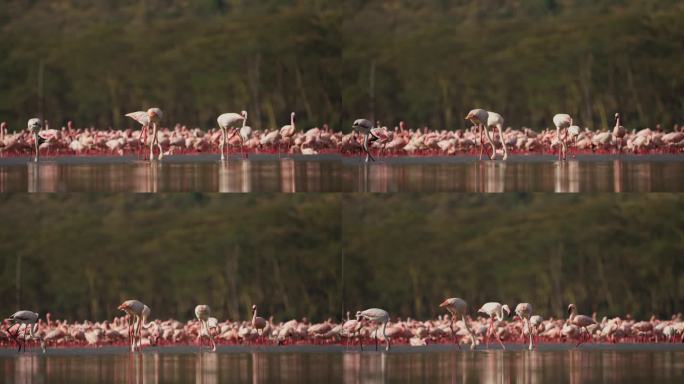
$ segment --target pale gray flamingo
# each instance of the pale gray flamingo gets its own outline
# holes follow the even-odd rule
[[[211,343],[211,350],[216,352],[216,345],[212,335],[209,328],[208,321],[210,320],[211,312],[211,308],[207,305],[197,305],[195,308],[195,315],[197,319],[200,323],[200,327],[197,338],[199,342],[200,350],[201,352],[202,344],[202,338],[207,337]]]
[[[217,122],[222,133],[221,138],[220,148],[221,156],[221,160],[225,160],[224,149],[226,146],[227,134],[227,130],[233,128],[238,122],[242,121],[243,125],[246,124],[247,116],[247,112],[243,110],[241,113],[226,113],[222,114],[217,118]]]
[[[474,349],[477,344],[477,340],[470,328],[466,319],[467,309],[467,303],[463,299],[459,298],[447,298],[438,306],[441,308],[445,308],[450,314],[450,326],[452,333],[455,339],[455,333],[453,328],[453,324],[454,318],[458,319],[460,317],[464,324],[464,326],[471,340],[471,348]]]
[[[499,136],[500,141],[502,145],[504,154],[502,158],[504,161],[508,159],[508,154],[506,142],[503,131],[503,125],[504,121],[503,117],[499,114],[491,111],[487,111],[488,115],[487,124],[488,127],[495,128],[498,130]],[[496,151],[493,152],[492,160],[496,158]]]
[[[480,150],[479,159],[482,160],[482,156],[484,149],[484,144],[483,135],[492,148],[492,154],[489,159],[494,159],[496,154],[496,149],[492,139],[489,134],[488,128],[489,114],[486,110],[480,109],[473,109],[466,115],[465,120],[469,120],[478,127],[480,140]]]
[[[376,323],[375,333],[375,337],[376,351],[378,350],[378,332],[381,325],[382,327],[382,333],[386,343],[385,351],[389,351],[390,347],[390,343],[388,338],[386,334],[386,328],[389,321],[389,313],[383,309],[375,308],[371,308],[363,311],[358,311],[356,314],[356,318],[360,320],[367,320]]]
[[[570,115],[566,114],[556,114],[553,118],[553,122],[556,128],[556,137],[557,141],[560,146],[559,151],[559,155],[558,160],[560,161],[566,159],[566,146],[565,139],[561,137],[561,129],[567,129],[573,125],[573,121]]]
[[[575,304],[570,304],[568,307],[568,311],[569,315],[568,322],[573,325],[577,326],[580,330],[584,329],[588,337],[591,337],[587,327],[597,323],[594,319],[588,316],[584,315],[578,315]],[[581,333],[580,331],[579,341],[576,346],[577,347],[583,342],[581,337]]]
[[[375,161],[369,149],[369,141],[371,136],[376,138],[371,131],[373,127],[373,123],[367,119],[358,119],[353,122],[352,128],[357,132],[363,134],[364,138],[362,149],[366,152],[365,162],[369,162],[369,160]]]
[[[146,322],[152,312],[148,306],[137,300],[127,300],[117,307],[118,309],[124,311],[129,317],[129,335],[131,350],[133,352],[140,347],[142,327],[147,328]]]
[[[28,310],[21,310],[16,312],[7,319],[10,324],[10,329],[14,324],[19,324],[16,334],[12,335],[8,328],[8,332],[19,345],[18,351],[20,352],[22,348],[22,344],[18,337],[23,325],[24,329],[23,340],[24,340],[23,347],[26,351],[26,334],[28,333],[32,339],[39,339],[43,354],[46,352],[45,344],[43,339],[35,334],[38,327],[39,314]]]
[[[252,317],[251,323],[253,328],[257,330],[257,332],[259,332],[262,337],[262,342],[263,340],[263,332],[267,325],[267,321],[262,317],[259,317],[257,311],[257,306],[255,303],[252,307],[253,316]]]
[[[488,332],[488,338],[490,337],[493,330],[494,324],[494,320],[502,321],[506,316],[510,315],[510,309],[507,304],[503,304],[496,302],[488,302],[483,305],[477,312],[487,314],[490,318],[490,326]],[[497,336],[498,341],[504,350],[506,349],[502,341],[497,332],[495,332]],[[504,317],[504,313],[506,314]]]
[[[615,137],[618,153],[621,153],[623,145],[623,143],[626,132],[625,128],[620,124],[620,115],[619,113],[615,113],[615,120],[616,120],[614,128],[612,133],[613,137]]]
[[[530,319],[532,315],[533,309],[532,305],[529,303],[520,303],[516,306],[515,311],[516,315],[520,317],[526,325],[528,330],[529,338],[529,345],[528,349],[531,350],[533,349],[532,332],[532,326],[530,322]]]

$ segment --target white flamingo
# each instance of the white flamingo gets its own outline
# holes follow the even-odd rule
[[[508,154],[506,142],[503,131],[503,125],[504,121],[503,117],[499,114],[491,111],[487,111],[488,115],[487,124],[488,127],[495,128],[498,130],[499,136],[500,141],[503,148],[504,153],[502,158],[504,161],[507,160]],[[496,159],[496,151],[493,151],[492,159]]]
[[[452,333],[455,339],[455,332],[454,334],[453,324],[454,318],[458,319],[460,317],[464,324],[464,326],[471,340],[471,349],[475,348],[477,341],[468,324],[466,319],[467,309],[467,303],[463,299],[459,298],[447,298],[438,306],[441,308],[445,308],[451,314],[450,319],[451,321],[450,326]]]
[[[578,315],[575,304],[570,304],[568,307],[568,312],[569,314],[568,323],[577,326],[580,330],[584,329],[584,330],[590,338],[590,334],[587,327],[591,325],[596,324],[596,321],[590,317],[585,315]],[[583,342],[581,339],[581,331],[579,341],[576,346],[577,347]]]
[[[139,138],[141,147],[142,149],[146,145],[149,123],[149,117],[147,111],[137,111],[135,112],[127,113],[125,116],[130,118],[141,124],[141,129]]]
[[[210,331],[208,323],[210,319],[211,311],[210,307],[207,305],[197,305],[195,308],[195,315],[200,323],[200,329],[198,333],[198,338],[200,349],[201,350],[202,345],[201,343],[202,337],[206,337],[211,341],[212,351],[216,351],[216,345]]]
[[[492,154],[489,159],[495,159],[496,149],[492,139],[489,134],[488,128],[489,120],[489,113],[482,109],[472,109],[467,115],[464,119],[470,121],[474,124],[478,126],[479,133],[480,139],[480,150],[479,159],[482,160],[482,156],[484,149],[483,133],[487,141],[492,147]]]
[[[532,305],[529,303],[520,303],[516,306],[515,311],[516,315],[520,317],[526,325],[528,330],[529,338],[529,345],[528,349],[531,350],[533,349],[532,332],[532,326],[530,323],[530,319],[532,315],[533,309]]]
[[[623,139],[626,133],[626,129],[620,124],[620,115],[619,113],[615,113],[615,120],[616,120],[614,128],[612,134],[615,138],[618,151],[618,153],[621,153],[623,145]]]
[[[496,302],[488,302],[483,305],[477,312],[487,314],[490,318],[490,326],[488,332],[488,338],[490,337],[493,330],[495,317],[498,321],[502,321],[505,318],[504,313],[505,311],[506,316],[510,315],[510,309],[507,304],[503,304]],[[497,336],[498,341],[504,350],[506,349],[505,346],[497,333],[495,332]]]
[[[289,125],[285,125],[280,128],[279,133],[280,136],[282,141],[290,140],[294,135],[296,129],[295,122],[295,112],[291,112],[291,116],[290,123]],[[278,148],[279,154],[280,152],[280,145]]]
[[[35,153],[34,162],[38,162],[39,158],[39,133],[42,127],[41,119],[37,118],[32,118],[28,120],[28,130],[33,134],[34,142],[34,147]]]
[[[148,328],[151,323],[148,325],[146,322],[152,312],[148,306],[137,300],[127,300],[117,307],[118,309],[127,313],[129,317],[129,337],[131,344],[131,351],[133,352],[140,347],[142,327]]]
[[[556,114],[553,118],[553,122],[556,127],[557,133],[556,137],[557,141],[560,146],[559,151],[559,155],[558,160],[560,161],[566,159],[566,144],[564,138],[561,138],[561,129],[567,129],[573,125],[573,121],[570,115],[566,114]]]
[[[385,351],[389,351],[390,347],[390,343],[387,337],[386,332],[387,323],[389,322],[389,314],[387,311],[377,308],[372,308],[362,311],[358,311],[356,314],[356,318],[360,320],[364,319],[376,323],[375,336],[376,352],[378,349],[378,332],[381,325],[382,325],[382,333],[386,343]]]
[[[241,113],[226,113],[222,114],[217,118],[217,122],[222,132],[221,142],[220,144],[221,160],[225,160],[224,149],[226,146],[227,134],[227,130],[233,128],[236,123],[243,121],[243,127],[246,123],[247,117],[247,111],[241,111]]]
[[[358,119],[353,122],[352,128],[356,131],[364,135],[363,148],[366,154],[365,162],[369,162],[369,160],[375,161],[369,150],[369,141],[371,137],[378,139],[371,131],[373,128],[373,124],[370,120],[366,119]]]

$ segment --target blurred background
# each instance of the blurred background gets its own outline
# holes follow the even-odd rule
[[[478,105],[501,113],[508,124],[538,129],[551,125],[550,117],[559,112],[570,113],[580,125],[598,129],[613,125],[613,112],[620,111],[627,129],[652,127],[659,123],[667,130],[684,118],[684,30],[680,27],[684,11],[681,0],[359,0],[128,0],[87,2],[76,0],[15,0],[0,6],[0,89],[0,119],[10,122],[10,129],[25,128],[27,118],[43,113],[57,128],[71,118],[77,127],[86,126],[125,128],[134,125],[122,115],[152,105],[163,108],[166,124],[180,123],[205,128],[214,127],[217,114],[247,108],[253,128],[272,128],[287,124],[290,111],[298,112],[299,129],[330,124],[333,128],[349,130],[352,119],[366,115],[392,127],[403,119],[411,127],[428,126],[442,130],[466,127],[463,115]]]
[[[442,313],[437,306],[445,297],[464,297],[473,311],[487,301],[499,301],[514,305],[523,300],[534,304],[536,313],[547,316],[565,316],[567,303],[576,303],[581,313],[605,315],[670,316],[684,308],[684,196],[677,194],[598,194],[564,195],[511,193],[499,195],[457,194],[336,194],[219,196],[210,194],[130,195],[120,194],[0,195],[0,256],[0,311],[8,314],[21,307],[73,320],[110,318],[118,313],[116,306],[126,298],[137,298],[150,305],[155,318],[191,319],[194,305],[207,302],[219,319],[248,319],[252,303],[258,303],[264,315],[274,314],[276,320],[306,317],[316,321],[342,317],[346,311],[380,306],[396,316],[424,319]]]
[[[467,301],[473,314],[484,302],[495,301],[507,303],[512,307],[522,301],[532,303],[536,314],[566,317],[568,303],[576,303],[580,313],[609,317],[628,314],[647,320],[652,314],[668,318],[684,307],[684,196],[676,194],[582,194],[577,196],[544,194],[509,194],[500,195],[456,194],[436,194],[344,195],[343,247],[345,252],[344,303],[351,308],[379,306],[394,315],[423,319],[442,313],[438,305],[446,297],[460,297]]]
[[[206,128],[216,126],[216,118],[220,113],[248,110],[251,128],[271,128],[289,124],[291,111],[296,111],[302,128],[338,120],[340,115],[340,15],[333,0],[266,0],[254,1],[232,0],[121,0],[111,1],[49,0],[21,0],[2,3],[0,10],[0,89],[0,120],[8,121],[11,129],[25,129],[27,118],[38,115],[42,106],[45,116],[58,128],[71,119],[77,127],[87,126],[125,128],[135,124],[123,114],[158,105],[164,112],[164,124],[177,123]]]
[[[234,320],[251,318],[251,304],[258,304],[263,316],[275,315],[276,320],[307,317],[321,320],[340,311],[339,274],[341,219],[341,198],[338,194],[296,195],[254,194],[230,197],[188,193],[154,196],[123,194],[0,195],[0,241],[0,309],[5,317],[20,308],[29,308],[42,314],[50,311],[55,318],[101,320],[122,314],[116,308],[125,299],[136,298],[151,306],[153,318],[191,319],[196,304],[209,304],[215,317]]]
[[[508,124],[514,127],[526,126],[536,129],[552,126],[551,117],[556,113],[570,113],[581,127],[612,128],[614,112],[621,112],[626,129],[653,127],[658,123],[670,131],[673,124],[684,121],[684,30],[680,27],[684,12],[684,3],[679,0],[443,0],[344,0],[348,16],[342,26],[344,75],[342,95],[346,113],[356,116],[365,113],[392,127],[400,120],[405,120],[410,127],[461,128],[467,125],[463,118],[471,108],[480,107],[501,113]]]

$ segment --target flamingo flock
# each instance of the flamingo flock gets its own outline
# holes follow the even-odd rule
[[[454,344],[461,348],[467,346],[473,349],[484,343],[488,349],[490,342],[495,341],[503,349],[512,344],[522,344],[532,351],[538,343],[571,343],[576,347],[583,343],[684,343],[684,318],[681,313],[666,319],[658,319],[654,316],[647,320],[638,321],[629,316],[598,319],[595,313],[591,316],[578,314],[575,304],[568,305],[568,318],[544,318],[535,314],[531,303],[519,303],[512,313],[507,305],[496,302],[486,303],[471,315],[467,304],[462,298],[446,298],[440,305],[447,313],[436,318],[422,321],[410,318],[391,318],[388,312],[379,308],[360,310],[353,319],[348,311],[345,321],[337,322],[329,319],[319,323],[312,323],[305,318],[275,321],[273,316],[266,318],[259,316],[256,304],[252,308],[252,318],[248,320],[219,320],[211,315],[210,305],[202,304],[195,307],[195,318],[187,321],[151,319],[151,308],[137,300],[126,300],[118,308],[124,315],[100,322],[71,322],[53,319],[48,313],[44,322],[36,312],[26,310],[18,311],[4,321],[4,330],[0,330],[0,347],[18,347],[20,351],[33,343],[45,352],[47,348],[125,346],[134,352],[149,346],[196,345],[202,351],[205,339],[213,352],[219,345],[292,345],[310,344],[358,346],[363,350],[363,344],[374,342],[376,351],[380,342],[385,343],[385,350],[390,350],[392,344],[406,344],[417,348],[431,344]]]
[[[557,114],[551,119],[556,129],[504,128],[504,118],[498,113],[475,108],[464,118],[473,124],[472,128],[453,130],[432,130],[427,127],[408,129],[404,121],[391,128],[364,118],[354,120],[350,134],[332,130],[327,124],[304,130],[297,130],[294,111],[290,115],[290,123],[279,128],[254,130],[248,125],[248,111],[221,114],[217,119],[218,127],[205,130],[177,124],[171,128],[161,126],[164,114],[161,109],[154,107],[146,110],[129,113],[125,115],[140,124],[140,128],[97,130],[93,128],[74,128],[72,121],[60,129],[51,129],[47,121],[31,117],[26,129],[9,133],[7,123],[0,123],[0,156],[31,156],[38,162],[41,154],[49,156],[68,155],[115,155],[136,154],[151,161],[172,154],[219,153],[223,161],[232,149],[245,157],[250,153],[275,153],[313,155],[324,153],[336,153],[344,155],[364,154],[367,162],[379,156],[447,156],[478,153],[481,160],[484,153],[494,161],[500,154],[503,161],[508,159],[509,153],[524,154],[557,154],[560,161],[567,159],[568,151],[572,156],[581,153],[621,154],[684,153],[684,127],[674,126],[672,131],[666,132],[660,127],[628,130],[624,127],[619,113],[615,113],[615,126],[610,130],[594,130],[577,126],[569,114]]]

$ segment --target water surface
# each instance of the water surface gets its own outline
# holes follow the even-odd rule
[[[361,352],[352,348],[334,347],[286,348],[244,348],[220,347],[217,353],[207,352],[199,353],[193,347],[150,349],[141,354],[129,354],[120,349],[100,350],[49,350],[47,355],[31,352],[20,355],[5,351],[0,354],[0,378],[6,383],[239,383],[247,382],[314,383],[399,383],[422,382],[479,383],[636,383],[644,382],[684,383],[684,349],[675,347],[667,348],[622,345],[616,348],[587,346],[577,350],[567,346],[540,347],[537,351],[526,351],[520,346],[512,350],[460,351],[452,347],[440,346],[417,349],[406,346],[397,346],[388,353],[371,351]]]

